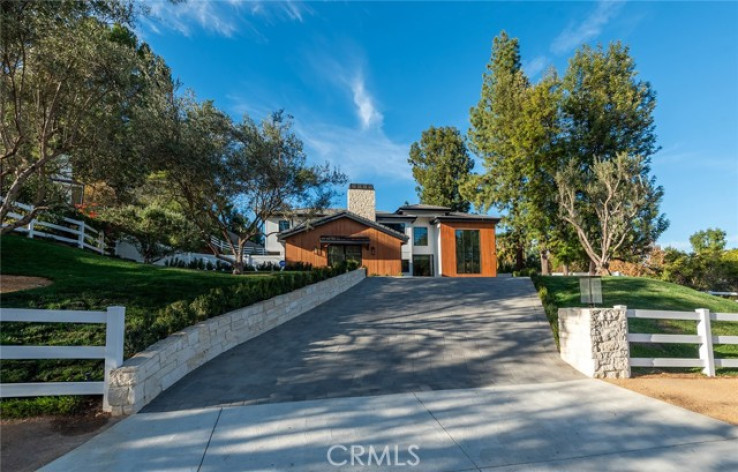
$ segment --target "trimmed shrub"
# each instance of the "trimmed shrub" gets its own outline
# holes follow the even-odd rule
[[[156,342],[195,323],[262,301],[290,292],[311,284],[357,269],[359,264],[349,262],[331,267],[314,269],[308,272],[276,274],[270,277],[256,278],[248,277],[240,284],[214,289],[189,301],[180,300],[171,304],[144,320],[133,320],[126,325],[125,356],[130,356]]]

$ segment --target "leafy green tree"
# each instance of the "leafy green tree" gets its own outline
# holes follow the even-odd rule
[[[2,228],[1,232],[5,233],[25,224],[48,205],[53,176],[75,167],[110,171],[107,175],[114,175],[116,170],[141,168],[128,162],[114,166],[121,147],[110,145],[117,141],[112,139],[131,117],[126,113],[137,101],[145,88],[153,83],[148,74],[153,57],[149,50],[138,45],[134,36],[127,27],[133,19],[133,2],[122,0],[101,2],[64,1],[54,2],[22,1],[3,1],[0,7],[0,56],[3,72],[0,81],[0,186],[4,199],[0,207],[0,220],[7,221],[7,215],[20,195],[27,197],[26,202],[37,207],[34,211]]]
[[[708,229],[700,231],[690,236],[689,240],[692,247],[693,252],[698,255],[710,255],[721,254],[725,250],[726,242],[726,233],[724,230],[716,228],[715,229],[709,228]]]
[[[470,202],[461,196],[459,189],[461,184],[467,179],[474,165],[473,159],[469,156],[464,139],[456,127],[431,127],[423,132],[420,141],[412,144],[408,161],[412,167],[412,172],[417,184],[416,189],[421,203],[433,205],[446,206],[455,211],[468,212],[470,208]]]
[[[258,124],[246,117],[236,125],[210,102],[203,103],[185,102],[179,123],[181,140],[177,143],[168,163],[167,177],[173,187],[174,195],[189,219],[197,226],[203,240],[218,258],[233,263],[234,273],[242,273],[244,250],[247,242],[262,235],[265,220],[280,212],[288,212],[295,207],[326,208],[336,194],[335,185],[345,183],[345,176],[327,165],[308,165],[302,143],[293,132],[291,118],[279,111]],[[233,259],[213,240],[213,236],[220,237]]]
[[[655,126],[653,114],[656,104],[655,94],[650,83],[639,78],[635,62],[628,48],[619,42],[614,42],[605,49],[601,46],[595,48],[585,45],[576,51],[562,80],[563,98],[561,108],[565,138],[563,142],[567,154],[578,161],[583,170],[597,159],[606,160],[613,159],[621,152],[642,156],[645,174],[649,171],[650,157],[659,149],[656,143]]]
[[[556,177],[561,218],[572,226],[583,248],[595,266],[597,273],[609,273],[609,264],[612,259],[624,247],[635,228],[652,225],[648,220],[654,212],[653,207],[657,208],[663,195],[663,189],[655,184],[655,178],[644,178],[644,159],[639,156],[630,156],[625,153],[621,153],[611,160],[596,159],[588,172],[582,172],[576,161],[572,160]],[[591,224],[592,219],[598,223]]]

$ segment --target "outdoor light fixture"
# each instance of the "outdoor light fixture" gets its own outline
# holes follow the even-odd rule
[[[375,255],[376,253],[376,249],[373,245],[370,249],[371,255]]]

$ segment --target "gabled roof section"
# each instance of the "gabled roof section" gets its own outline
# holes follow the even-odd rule
[[[377,230],[401,240],[404,242],[408,240],[407,236],[388,227],[348,211],[343,211],[312,221],[302,223],[288,230],[278,234],[278,239],[282,240],[303,232],[308,231],[336,220],[343,218],[348,218],[359,223]]]

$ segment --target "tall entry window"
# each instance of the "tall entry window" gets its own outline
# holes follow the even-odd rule
[[[480,249],[480,230],[455,230],[456,248],[456,261],[458,274],[481,274]]]
[[[339,264],[345,261],[356,261],[361,267],[362,261],[362,247],[358,245],[333,245],[328,247],[328,264],[331,266]]]
[[[432,255],[413,255],[413,276],[421,276],[428,277],[433,276],[433,262]]]

